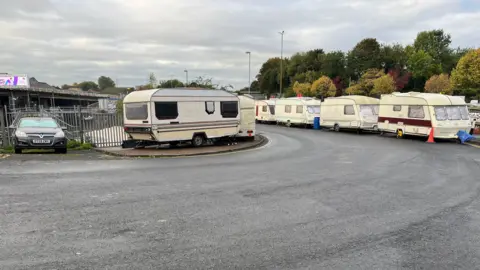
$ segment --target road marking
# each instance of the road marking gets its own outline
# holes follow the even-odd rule
[[[480,149],[480,146],[478,145],[473,144],[469,143],[464,143],[466,144],[473,147],[478,148]]]

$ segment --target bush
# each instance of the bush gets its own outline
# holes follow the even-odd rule
[[[77,148],[81,146],[81,143],[75,140],[69,140],[67,143],[67,147],[68,149],[72,149]]]

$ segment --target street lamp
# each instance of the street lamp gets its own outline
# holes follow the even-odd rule
[[[252,52],[248,51],[245,53],[248,54],[249,58],[249,65],[248,78],[249,94],[251,93],[251,53]]]
[[[186,68],[184,71],[186,74],[186,82],[185,87],[189,86],[188,85],[188,71]]]
[[[281,35],[281,53],[280,72],[280,96],[281,98],[283,87],[283,42],[284,32],[286,31],[282,31],[278,33]]]

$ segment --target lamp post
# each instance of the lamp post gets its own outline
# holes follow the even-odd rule
[[[188,85],[188,71],[186,68],[184,71],[186,74],[186,82],[185,87],[189,86]]]
[[[282,96],[283,84],[283,46],[284,32],[286,31],[282,31],[278,33],[281,35],[281,54],[280,71],[280,97]]]
[[[249,94],[251,94],[251,53],[252,52],[248,51],[245,53],[248,54],[249,59],[248,78]]]

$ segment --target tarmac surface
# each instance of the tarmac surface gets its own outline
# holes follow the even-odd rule
[[[257,129],[271,140],[264,147],[241,152],[208,156],[165,159],[107,159],[98,153],[82,158],[55,160],[55,155],[29,155],[0,159],[0,269],[437,269],[478,269],[480,265],[480,150],[474,147],[452,143],[427,144],[419,140],[398,139],[368,134],[353,134],[259,125]]]

